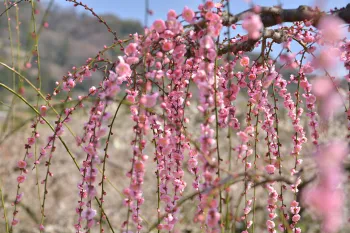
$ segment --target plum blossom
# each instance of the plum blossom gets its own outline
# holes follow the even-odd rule
[[[33,145],[35,142],[35,138],[34,137],[30,137],[29,139],[28,137],[28,145]]]
[[[155,21],[154,20],[153,26],[154,30],[155,30],[159,33],[163,32],[166,28],[165,22],[163,20],[159,19]]]
[[[344,31],[340,26],[344,24],[344,21],[337,17],[338,16],[326,15],[319,20],[318,27],[322,34],[322,39],[329,42],[336,41],[342,39],[345,35]]]
[[[250,60],[248,56],[245,56],[241,59],[240,64],[242,67],[246,67],[250,65],[249,64]]]
[[[176,20],[176,18],[177,14],[176,14],[175,10],[172,9],[168,11],[167,18],[169,20]]]
[[[22,169],[26,168],[27,164],[26,161],[22,160],[18,161],[17,164],[18,168],[22,168]]]
[[[13,219],[11,223],[12,226],[14,226],[18,224],[19,222],[19,220],[17,219]]]
[[[260,31],[263,27],[263,24],[259,15],[255,14],[251,12],[248,12],[244,15],[242,27],[248,32],[248,37],[254,40],[258,39],[260,36]]]
[[[130,56],[134,55],[137,51],[137,43],[130,43],[125,49],[124,51],[126,55]]]
[[[146,108],[151,108],[155,106],[156,105],[157,99],[159,95],[159,94],[160,93],[156,92],[152,94],[143,95],[140,101]]]
[[[172,48],[173,50],[173,42],[169,41],[165,41],[162,46],[162,49],[166,52],[171,50]]]
[[[70,77],[67,81],[63,82],[63,90],[68,91],[69,91],[75,87],[76,86],[76,82],[71,78]]]
[[[93,219],[93,218],[96,214],[97,213],[96,210],[89,208],[85,210],[82,212],[82,217],[87,219],[89,220]]]
[[[185,6],[182,13],[182,17],[189,23],[192,23],[194,16],[195,18],[195,12],[194,14],[193,10],[190,9],[186,6]]]
[[[200,44],[201,48],[210,49],[211,49],[215,48],[215,44],[212,38],[213,37],[211,37],[207,35],[205,36],[202,38],[201,37]]]
[[[267,165],[265,168],[265,170],[266,170],[268,174],[274,174],[275,170],[275,166],[270,164],[271,165]]]
[[[45,116],[47,111],[47,106],[46,105],[42,105],[40,108],[40,114],[43,116]]]
[[[19,183],[23,183],[26,179],[26,176],[22,175],[19,175],[17,178],[17,182]]]
[[[96,94],[96,90],[97,90],[95,86],[92,86],[89,90],[89,94],[91,95],[95,95]]]
[[[303,194],[304,202],[312,208],[323,220],[323,232],[330,233],[337,232],[342,224],[342,215],[345,198],[344,190],[338,186],[344,181],[344,177],[342,165],[342,161],[348,153],[348,143],[341,141],[336,141],[322,147],[321,147],[316,156],[316,160],[319,168],[319,180],[317,185],[306,190]]]
[[[117,75],[121,76],[120,78],[130,77],[132,73],[131,68],[130,70],[130,65],[126,63],[125,62],[123,58],[124,57],[119,56],[119,61],[120,61],[115,70],[116,70]]]

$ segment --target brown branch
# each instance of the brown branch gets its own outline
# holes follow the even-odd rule
[[[283,22],[295,22],[307,20],[314,20],[318,21],[321,16],[325,14],[325,13],[311,7],[302,5],[295,9],[284,9],[278,6],[272,7],[261,7],[260,17],[264,27],[270,27],[279,24]],[[223,22],[224,25],[227,26],[234,24],[243,19],[244,13],[254,11],[251,9],[250,9],[235,16],[233,15],[226,18]]]
[[[224,47],[219,49],[218,54],[218,55],[222,55],[228,53],[228,52],[235,53],[242,51],[249,52],[253,50],[255,46],[256,43],[262,38],[268,38],[272,39],[275,43],[279,43],[279,44],[285,41],[286,41],[287,37],[286,33],[281,29],[275,29],[277,30],[269,29],[265,29],[260,37],[256,40],[250,39],[244,41],[240,41],[233,44],[230,44]]]
[[[348,5],[346,7],[334,12],[333,15],[335,15],[342,19],[343,20],[347,23],[349,24],[350,22],[350,4],[346,4]]]
[[[309,6],[302,5],[295,9],[284,9],[278,6],[272,7],[261,7],[260,16],[264,27],[269,27],[274,26],[280,24],[284,22],[291,22],[289,23],[308,20],[313,20],[314,25],[317,25],[318,20],[323,16],[328,13],[323,12],[316,8],[313,8]],[[227,16],[227,12],[224,13],[225,16],[223,22],[223,26],[230,26],[242,20],[245,13],[249,12],[253,12],[253,8],[248,10],[240,13],[236,15],[231,15]],[[347,6],[331,13],[333,15],[335,15],[342,19],[347,23],[350,23],[350,3]]]
[[[313,8],[305,5],[301,5],[297,8],[293,9],[284,9],[279,6],[269,7],[260,7],[260,12],[259,14],[264,27],[269,27],[277,25],[283,23],[290,23],[308,20],[313,20],[313,25],[317,25],[318,21],[322,16],[327,15],[327,12],[321,11],[317,8]],[[243,20],[244,14],[248,12],[254,12],[253,8],[252,8],[235,15],[233,15],[227,12],[223,12],[223,25],[228,27],[239,22],[239,21]],[[350,3],[347,6],[338,10],[334,11],[329,14],[335,15],[345,21],[345,23],[350,23]],[[195,29],[203,29],[206,25],[206,20],[202,20],[194,25]]]
[[[114,40],[123,48],[122,43],[122,41],[118,39],[117,32],[112,30],[111,28],[105,20],[97,14],[96,14],[94,10],[81,2],[79,2],[76,0],[66,0],[66,2],[69,2],[74,3],[74,7],[79,6],[84,7],[87,11],[91,12],[92,15],[98,19],[98,21],[104,25],[108,31],[110,33],[114,36]]]
[[[224,46],[219,49],[218,54],[219,56],[225,54],[229,52],[236,53],[240,51],[249,52],[253,50],[256,44],[260,39],[264,38],[268,38],[272,39],[276,43],[281,43],[287,40],[287,33],[281,29],[267,29],[267,27],[275,26],[284,22],[296,22],[308,20],[312,20],[313,25],[316,27],[320,18],[328,13],[323,12],[316,8],[309,7],[309,6],[302,5],[295,9],[284,9],[280,7],[261,7],[260,16],[265,28],[260,37],[256,39],[241,40],[235,43]],[[253,9],[249,9],[247,10],[235,15],[228,14],[227,12],[224,12],[222,17],[224,26],[230,26],[242,20],[245,13],[253,11]],[[330,12],[331,15],[335,15],[345,21],[345,23],[350,23],[350,3],[347,6],[338,10]],[[200,29],[205,28],[206,24],[206,20],[202,20],[194,25],[195,29]]]

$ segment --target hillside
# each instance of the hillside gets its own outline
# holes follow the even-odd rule
[[[79,66],[85,63],[86,59],[95,55],[102,49],[104,45],[109,45],[113,43],[113,37],[100,22],[88,12],[84,13],[78,13],[73,7],[69,8],[61,8],[56,5],[37,4],[36,8],[38,13],[36,15],[37,31],[40,30],[39,41],[39,48],[41,60],[41,73],[43,78],[50,81],[44,81],[43,86],[44,90],[48,91],[52,90],[55,81],[60,79],[72,66]],[[20,23],[20,35],[19,66],[23,68],[23,73],[32,78],[37,75],[33,58],[28,62],[32,65],[32,69],[26,69],[25,65],[30,57],[33,46],[31,15],[31,6],[29,2],[20,2],[18,14]],[[141,32],[144,30],[139,22],[131,20],[123,20],[114,15],[100,15],[117,34],[120,38],[124,38],[128,37],[130,33]],[[9,37],[8,23],[6,13],[0,19],[0,61],[7,63],[11,62],[11,46]],[[12,36],[13,52],[15,59],[15,64],[17,64],[17,46],[16,13],[16,8],[12,7],[9,11]],[[0,72],[3,81],[8,79],[12,80],[11,74],[1,67]],[[0,12],[4,11],[5,7],[2,3],[0,6]],[[46,27],[43,26],[46,21]]]

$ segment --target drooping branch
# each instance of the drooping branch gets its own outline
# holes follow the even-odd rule
[[[253,178],[257,176],[257,174],[253,173],[240,173],[233,177],[234,176],[229,176],[223,179],[219,182],[217,186],[210,187],[203,190],[194,192],[184,197],[177,202],[176,207],[178,208],[185,203],[190,200],[191,200],[201,193],[201,194],[213,192],[212,191],[218,190],[223,187],[226,187],[231,186],[243,181],[245,181],[241,178],[245,175],[249,176],[249,177]],[[289,185],[294,184],[295,183],[291,180],[287,178],[283,177],[275,177],[273,178],[259,174],[258,176],[266,178],[260,181],[259,181],[252,186],[252,188],[255,187],[261,186],[267,183],[279,181],[283,182]],[[147,232],[151,232],[152,230],[156,228],[159,223],[157,221],[150,226]],[[160,218],[161,220],[165,218],[168,214],[163,214]]]

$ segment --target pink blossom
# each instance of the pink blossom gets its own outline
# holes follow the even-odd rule
[[[275,166],[270,164],[271,165],[267,165],[265,168],[265,170],[266,170],[268,174],[274,174],[275,170]]]
[[[40,113],[43,117],[44,116],[46,115],[47,107],[46,105],[42,105],[40,108]]]
[[[89,95],[95,95],[96,93],[96,88],[97,87],[93,86],[89,89]]]
[[[254,40],[258,39],[260,36],[260,31],[263,27],[263,23],[262,23],[259,15],[249,12],[248,12],[244,15],[242,27],[248,32],[248,37]]]
[[[344,202],[345,198],[344,191],[339,187],[343,180],[342,161],[348,152],[348,143],[341,141],[335,141],[320,148],[318,152],[317,159],[319,170],[319,180],[316,186],[311,187],[303,192],[304,201],[323,219],[323,231],[329,233],[338,231],[342,224],[342,215]]]
[[[143,95],[140,101],[146,108],[151,108],[155,106],[157,101],[157,99],[159,95],[159,93],[158,92],[154,92],[156,93],[145,95]]]
[[[176,20],[177,15],[175,11],[175,10],[172,9],[168,11],[167,18],[169,20]]]
[[[251,209],[252,208],[248,206],[246,207],[245,207],[243,211],[245,215],[248,215],[250,213]]]
[[[124,52],[125,50],[125,54],[129,56],[134,55],[137,51],[137,44],[135,43],[131,43],[125,48]]]
[[[163,20],[159,19],[155,21],[154,21],[153,25],[153,29],[157,31],[159,33],[163,32],[166,28],[165,22]]]
[[[68,91],[69,91],[73,88],[74,88],[76,84],[74,80],[71,78],[70,77],[67,81],[63,82],[63,90]]]
[[[216,14],[210,11],[208,12],[207,12],[205,16],[206,20],[213,20],[217,17],[215,17]]]
[[[143,172],[144,170],[144,163],[140,161],[136,161],[138,162],[135,162],[135,167],[134,168],[136,172]]]
[[[158,144],[163,147],[164,147],[168,145],[169,143],[169,139],[165,137],[161,137],[160,139],[159,137]]]
[[[17,178],[17,182],[19,183],[23,183],[26,179],[26,176],[22,175],[19,175]]]
[[[87,209],[82,212],[82,217],[87,219],[89,220],[93,219],[93,218],[96,214],[96,210],[89,208]]]
[[[344,21],[337,17],[332,15],[327,15],[325,16],[324,16],[319,20],[318,27],[321,31],[322,35],[322,38],[327,41],[336,41],[342,39],[345,35],[344,31],[340,26],[344,24]]]
[[[167,52],[167,51],[171,51],[169,50],[173,49],[173,43],[170,41],[165,41],[162,46],[162,49]]]
[[[244,56],[240,61],[240,65],[244,67],[249,66],[249,64],[250,60],[248,56]]]
[[[236,134],[240,137],[240,140],[244,143],[248,142],[249,140],[248,134],[244,132],[241,131]]]
[[[273,81],[278,77],[278,73],[275,71],[275,67],[273,65],[269,70],[268,74],[266,76],[263,80],[262,86],[266,89],[270,86]]]
[[[212,38],[213,37],[211,37],[207,35],[205,36],[200,40],[200,44],[201,48],[209,49],[214,48],[215,48],[215,44]]]
[[[217,54],[215,50],[213,49],[209,49],[206,51],[206,55],[209,60],[213,61],[216,57]]]
[[[306,102],[309,104],[314,104],[316,100],[316,97],[314,95],[310,95],[306,97]]]
[[[314,70],[314,66],[309,62],[307,63],[302,67],[302,71],[307,74],[310,73],[312,73]]]
[[[120,61],[121,62],[117,65],[116,69],[116,73],[120,76],[124,77],[126,76],[130,77],[132,73],[132,72],[130,68],[129,64],[125,63],[123,58],[120,56],[118,57]]]
[[[332,115],[343,107],[342,97],[336,92],[332,92],[328,97],[324,99],[321,107],[321,111],[320,113],[321,117],[325,119],[329,119]]]
[[[21,193],[16,196],[16,201],[14,202],[19,203],[21,201],[24,195],[24,193]]]
[[[215,227],[218,223],[220,219],[220,215],[221,216],[219,212],[218,213],[216,209],[213,209],[209,210],[207,219],[207,223],[209,227]]]
[[[193,10],[189,9],[186,5],[184,9],[183,8],[182,16],[185,20],[186,21],[189,23],[192,23],[194,16],[195,18],[195,12],[194,14]]]
[[[271,229],[275,228],[275,223],[273,221],[269,220],[268,221],[267,219],[266,224],[269,229]]]
[[[293,222],[298,222],[299,221],[301,216],[298,214],[297,214],[293,216],[292,219]]]
[[[94,155],[96,153],[94,148],[92,144],[90,143],[89,145],[84,147],[84,151],[88,153],[90,155]]]
[[[293,200],[291,203],[291,207],[297,207],[299,204],[297,201]]]
[[[215,3],[211,0],[207,0],[204,5],[204,8],[207,10],[211,10],[214,6],[215,8]]]
[[[340,55],[340,53],[339,49],[333,48],[329,48],[327,49],[323,49],[318,56],[315,61],[315,63],[323,68],[329,69],[334,67],[339,59]]]
[[[334,87],[332,81],[327,77],[316,77],[312,83],[313,86],[312,91],[316,96],[321,97],[327,97],[334,89]]]
[[[23,160],[19,160],[17,163],[18,168],[22,168],[22,169],[26,168],[27,164],[26,161]]]
[[[139,58],[137,57],[127,57],[126,59],[126,63],[130,65],[135,64],[137,64],[139,62]]]
[[[310,43],[314,42],[315,39],[314,36],[310,35],[312,34],[307,34],[304,38],[304,42],[306,43]]]
[[[34,137],[30,137],[29,139],[28,137],[28,145],[33,145],[35,142],[35,138]]]
[[[13,219],[11,223],[12,226],[14,226],[18,224],[19,222],[19,220],[15,219]]]

